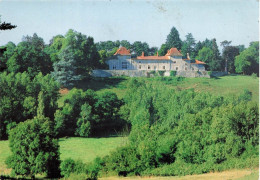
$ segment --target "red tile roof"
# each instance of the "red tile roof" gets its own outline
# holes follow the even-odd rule
[[[196,59],[194,64],[207,64],[203,62],[198,60],[197,61]]]
[[[128,50],[124,47],[120,47],[116,52],[114,55],[119,55],[117,54],[122,55],[131,55],[130,52],[130,50]]]
[[[171,58],[168,56],[137,56],[137,58],[135,59],[142,60],[168,60]]]
[[[168,50],[167,54],[164,56],[182,56],[182,55],[178,50],[177,48],[170,48],[172,49]]]

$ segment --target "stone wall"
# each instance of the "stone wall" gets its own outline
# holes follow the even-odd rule
[[[148,70],[93,70],[91,75],[94,77],[103,77],[120,76],[139,77],[153,77],[155,71],[151,70],[150,71]],[[177,71],[176,76],[187,77],[203,77],[210,78],[208,71]],[[211,76],[222,76],[227,74],[224,72],[212,72]],[[165,71],[164,76],[170,76],[170,71]],[[156,73],[158,74],[157,71]]]

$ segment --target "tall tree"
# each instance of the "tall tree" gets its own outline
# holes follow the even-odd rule
[[[193,58],[195,57],[195,44],[196,46],[195,39],[194,40],[193,35],[190,33],[189,33],[185,36],[186,38],[184,42],[183,42],[181,51],[184,56],[186,56],[187,53],[189,53],[190,57]]]
[[[172,48],[173,47],[177,48],[179,50],[181,49],[182,43],[181,39],[180,39],[178,30],[174,27],[172,27],[172,28],[168,36],[167,35],[166,43],[165,43],[168,49]]]
[[[75,83],[81,79],[81,75],[77,74],[76,71],[76,62],[74,54],[72,51],[70,46],[68,46],[64,49],[63,49],[59,56],[59,57],[61,60],[55,63],[54,62],[53,68],[54,66],[54,72],[52,72],[52,76],[62,85],[66,87],[70,87],[74,86]]]
[[[225,49],[225,48],[230,45],[232,41],[229,41],[225,40],[221,42],[221,46],[223,46],[223,54]],[[223,60],[225,65],[224,64],[225,69],[226,74],[228,71],[228,60],[227,56],[223,56]]]
[[[236,56],[235,59],[235,69],[237,73],[241,73],[249,75],[253,73],[255,73],[259,74],[259,41],[250,43],[250,45],[247,49],[240,53],[240,55]]]
[[[159,57],[160,56],[164,56],[167,52],[168,48],[167,48],[166,44],[162,44],[158,52]]]

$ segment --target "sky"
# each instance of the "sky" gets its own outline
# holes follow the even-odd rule
[[[153,46],[159,47],[164,43],[172,27],[175,27],[179,32],[181,39],[185,41],[185,35],[191,32],[196,41],[208,39],[216,38],[218,44],[225,40],[232,41],[232,45],[237,45],[244,44],[247,48],[250,42],[259,40],[259,4],[258,0],[161,0],[128,0],[124,1],[120,0],[59,0],[0,0],[0,9],[1,21],[10,22],[18,27],[14,29],[0,32],[0,45],[4,45],[11,41],[16,44],[21,42],[23,36],[27,35],[31,36],[35,33],[44,39],[45,43],[49,43],[50,39],[58,34],[65,35],[68,30],[72,29],[94,38],[95,42],[111,40],[127,40],[131,42],[138,41],[147,42],[151,48]]]

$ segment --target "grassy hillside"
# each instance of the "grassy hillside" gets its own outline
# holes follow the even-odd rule
[[[225,76],[216,78],[185,78],[177,82],[169,77],[163,77],[165,78],[160,77],[150,78],[140,77],[137,79],[143,79],[145,83],[153,83],[159,86],[165,86],[168,88],[173,88],[177,90],[180,90],[192,88],[197,92],[210,92],[217,95],[229,96],[230,95],[237,95],[241,93],[246,89],[252,92],[253,97],[253,101],[258,102],[259,98],[259,78],[254,78],[250,76],[234,75]],[[111,91],[116,93],[120,98],[124,97],[127,83],[131,78],[129,77],[112,77],[110,78],[97,78],[90,81],[85,81],[80,83],[77,87],[85,90],[89,88],[94,90],[98,92]]]

